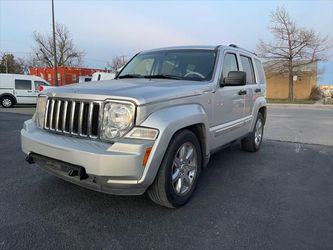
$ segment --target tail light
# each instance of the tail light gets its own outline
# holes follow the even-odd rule
[[[39,85],[38,90],[40,92],[42,92],[44,88],[43,89],[43,85]]]

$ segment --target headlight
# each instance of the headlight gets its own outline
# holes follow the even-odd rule
[[[132,128],[134,124],[134,120],[135,108],[134,104],[129,102],[107,102],[104,107],[102,127],[101,130],[101,138],[108,140],[121,137],[128,132]]]
[[[37,127],[42,128],[43,128],[45,116],[46,98],[45,96],[38,96],[37,100],[37,104],[36,111],[34,115],[33,120],[34,120]]]

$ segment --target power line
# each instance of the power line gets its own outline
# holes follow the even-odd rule
[[[4,51],[0,50],[0,53],[7,54],[30,54],[31,55],[35,53],[30,52],[16,51]]]

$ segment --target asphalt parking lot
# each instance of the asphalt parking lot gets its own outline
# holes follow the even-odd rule
[[[203,171],[196,191],[190,203],[179,209],[168,209],[152,204],[147,195],[139,196],[112,196],[84,189],[51,176],[34,165],[27,164],[21,151],[19,134],[23,121],[31,117],[31,106],[22,111],[10,112],[0,112],[0,209],[0,249],[57,249],[61,248],[148,249],[333,249],[333,150],[330,129],[322,138],[323,130],[332,123],[332,109],[321,110],[274,108],[269,111],[266,131],[267,135],[260,151],[254,154],[242,152],[237,144],[222,150],[212,156],[209,166]],[[297,126],[301,122],[311,120],[313,116],[317,122],[310,122],[302,126]],[[306,135],[314,129],[312,125],[319,129],[310,136]],[[290,122],[289,116],[294,117],[295,122]]]

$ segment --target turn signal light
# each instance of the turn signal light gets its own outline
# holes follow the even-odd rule
[[[143,166],[145,167],[148,161],[152,148],[153,147],[148,147],[146,150],[143,160]]]

